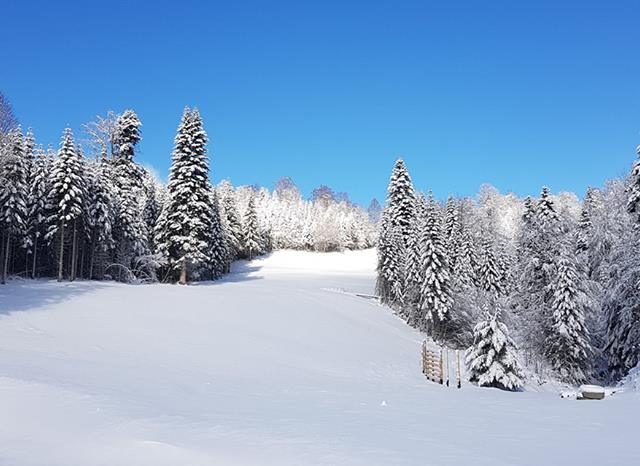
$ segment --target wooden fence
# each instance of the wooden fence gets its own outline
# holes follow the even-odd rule
[[[429,348],[426,340],[423,340],[421,350],[421,358],[422,372],[430,381],[448,386],[450,386],[449,373],[450,375],[450,363],[449,358],[451,350],[445,347],[441,347],[437,349]],[[461,371],[459,350],[455,350],[455,375],[457,388],[461,388]]]

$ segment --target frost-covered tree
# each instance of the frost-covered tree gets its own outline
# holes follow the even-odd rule
[[[589,358],[593,351],[589,342],[589,333],[585,324],[585,311],[587,304],[587,299],[581,288],[581,284],[574,262],[575,258],[567,255],[558,260],[556,277],[551,283],[553,298],[551,304],[552,326],[546,342],[546,355],[553,368],[565,382],[582,383],[587,379],[589,362]]]
[[[640,172],[640,145],[637,150],[638,159],[633,165],[627,188],[628,195],[626,207],[632,218],[632,228],[628,230],[623,229],[618,232],[621,239],[612,243],[611,264],[608,268],[609,279],[605,288],[606,292],[603,299],[603,308],[607,318],[605,347],[610,373],[617,379],[625,375],[640,362],[640,295],[638,291],[640,280],[640,239]]]
[[[28,226],[23,244],[29,254],[31,254],[31,269],[30,274],[32,278],[36,278],[38,265],[39,253],[42,248],[41,239],[46,232],[47,208],[47,199],[50,185],[49,178],[51,167],[53,157],[49,156],[42,148],[36,148],[31,174],[31,178],[29,186],[28,203]]]
[[[114,203],[114,191],[109,174],[109,166],[105,160],[92,163],[88,168],[88,215],[89,245],[89,278],[102,278],[105,272],[107,258],[115,247],[113,235]]]
[[[167,261],[170,272],[178,275],[180,284],[186,284],[191,274],[198,276],[205,270],[209,268],[211,263],[211,236],[214,221],[208,161],[206,149],[207,138],[199,111],[185,108],[176,136],[165,203],[156,228],[156,242],[158,250]]]
[[[64,132],[58,155],[52,166],[51,183],[47,205],[49,215],[47,220],[48,228],[45,238],[49,243],[57,240],[58,256],[58,281],[62,280],[64,276],[65,245],[67,230],[71,229],[71,252],[69,274],[71,280],[75,278],[77,256],[78,234],[85,213],[86,193],[86,184],[83,159],[76,147],[71,129],[67,128]]]
[[[7,276],[11,251],[14,243],[19,244],[24,234],[28,215],[27,208],[28,187],[27,182],[27,169],[23,135],[18,127],[9,137],[9,149],[5,160],[1,167],[0,179],[3,183],[0,187],[0,231],[3,237],[2,246],[2,273],[1,282],[5,284]]]
[[[374,224],[378,224],[380,220],[383,208],[377,198],[373,198],[370,203],[367,209],[367,213],[369,217],[370,222]]]
[[[221,208],[216,191],[212,189],[211,192],[212,199],[211,228],[212,226],[210,241],[210,261],[209,265],[213,279],[219,278],[228,272],[232,258],[229,248],[230,242],[228,238],[228,234],[225,230],[221,212]]]
[[[378,249],[378,276],[376,286],[377,293],[385,303],[400,302],[399,297],[390,290],[403,286],[387,281],[392,277],[404,276],[404,270],[385,270],[389,267],[394,267],[404,262],[404,257],[398,256],[407,250],[409,239],[412,233],[412,226],[416,213],[416,197],[410,176],[403,161],[398,159],[393,169],[387,192],[387,203],[382,215]],[[395,245],[401,245],[400,249]]]
[[[116,243],[115,256],[115,262],[126,269],[136,269],[135,265],[141,258],[149,253],[149,247],[147,241],[147,233],[142,211],[144,207],[141,202],[145,197],[144,186],[145,172],[143,168],[134,161],[135,149],[141,138],[141,122],[132,110],[127,110],[118,116],[112,129],[112,143],[113,151],[109,173],[112,179],[114,190],[115,217],[113,223],[113,235]]]
[[[465,358],[469,371],[470,381],[475,382],[480,386],[494,387],[512,391],[520,389],[523,384],[522,372],[517,359],[517,350],[514,342],[509,336],[507,327],[500,319],[500,311],[493,313],[485,312],[485,318],[474,327],[474,343],[468,350]]]
[[[255,203],[255,196],[250,196],[245,212],[243,222],[243,245],[244,253],[250,260],[257,255],[261,254],[261,238],[260,227],[258,220]]]
[[[221,183],[218,188],[220,193],[219,200],[220,201],[221,215],[225,229],[228,243],[227,248],[230,260],[235,260],[241,257],[243,250],[243,226],[241,220],[235,193],[230,183],[227,181]]]
[[[492,293],[496,296],[501,295],[503,290],[503,274],[497,257],[494,251],[494,246],[489,238],[482,238],[482,250],[479,268],[478,283],[481,289],[487,292]]]
[[[453,302],[451,292],[451,281],[448,260],[443,236],[440,210],[431,196],[427,201],[424,225],[422,229],[420,240],[421,248],[421,256],[422,282],[420,288],[420,309],[433,336],[438,339],[445,338],[446,325]]]
[[[638,225],[640,222],[640,146],[638,146],[636,150],[638,157],[633,166],[631,171],[629,183],[629,194],[627,206],[628,212],[636,217]]]

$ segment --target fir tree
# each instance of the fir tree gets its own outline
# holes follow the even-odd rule
[[[255,196],[251,195],[245,212],[243,224],[244,231],[243,232],[243,246],[246,256],[251,260],[255,255],[259,255],[261,252],[261,244],[260,225],[259,227],[255,203]]]
[[[448,262],[442,233],[441,218],[434,200],[430,197],[427,204],[427,211],[420,241],[421,245],[421,267],[423,272],[420,293],[420,308],[434,337],[439,338],[444,338],[445,324],[449,317],[449,312],[452,306],[451,286]]]
[[[81,155],[76,149],[71,129],[67,128],[64,132],[58,155],[52,167],[52,183],[48,198],[47,208],[49,215],[47,220],[48,228],[45,238],[50,242],[56,237],[58,242],[58,280],[62,281],[64,270],[65,235],[68,228],[72,229],[71,246],[72,244],[70,275],[71,279],[75,279],[75,270],[77,247],[77,233],[85,211],[86,189],[83,161]]]
[[[0,178],[4,182],[0,188],[0,230],[3,234],[2,263],[2,272],[1,283],[5,284],[7,276],[11,251],[14,240],[20,240],[24,233],[27,217],[27,207],[26,202],[28,194],[25,151],[22,133],[19,128],[10,134],[10,148],[9,155],[2,165],[2,171]]]
[[[480,386],[494,387],[513,391],[522,388],[522,373],[518,363],[515,342],[509,337],[506,325],[500,321],[500,311],[492,314],[485,312],[485,318],[474,327],[474,343],[467,351],[466,360],[469,371],[470,381],[475,382]]]
[[[498,260],[494,252],[494,247],[490,239],[484,238],[482,242],[482,256],[479,267],[479,275],[478,279],[480,288],[487,292],[491,293],[496,297],[502,294],[503,288],[503,281]]]
[[[222,215],[228,243],[227,247],[231,259],[234,260],[240,257],[243,250],[243,226],[239,215],[236,198],[232,188],[230,188],[222,196]]]
[[[558,264],[556,279],[550,284],[553,293],[552,310],[553,325],[546,344],[546,355],[552,366],[565,382],[582,383],[587,379],[588,359],[592,352],[589,340],[589,334],[585,325],[585,317],[586,297],[580,289],[580,282],[576,268],[569,257],[561,257]]]
[[[215,190],[212,189],[211,193],[212,197],[212,226],[210,242],[210,265],[212,278],[216,279],[229,272],[231,257],[229,249],[229,243],[228,236],[224,228],[220,208],[219,200]]]
[[[405,270],[385,270],[385,267],[395,266],[404,262],[406,258],[398,257],[408,249],[408,244],[412,231],[412,226],[416,213],[416,199],[410,176],[402,160],[398,160],[395,165],[390,180],[387,193],[387,203],[382,215],[381,225],[378,248],[378,264],[377,269],[378,273],[376,289],[383,303],[401,302],[397,293],[392,293],[393,289],[403,288],[404,284],[391,283],[387,281],[390,277],[405,277]],[[400,236],[400,242],[395,236]]]
[[[136,114],[131,110],[127,110],[117,118],[112,135],[112,143],[113,151],[109,173],[112,179],[114,194],[115,217],[113,223],[113,234],[116,245],[115,254],[116,262],[128,269],[135,269],[135,265],[141,257],[149,253],[148,235],[142,214],[142,208],[141,201],[144,197],[144,186],[145,170],[134,161],[135,149],[141,138],[141,123]]]
[[[636,150],[638,157],[631,170],[629,186],[629,195],[627,205],[627,209],[629,213],[635,215],[636,223],[640,225],[640,146],[638,146]]]
[[[167,198],[156,231],[156,243],[159,251],[168,262],[170,269],[179,274],[179,283],[186,284],[191,273],[199,275],[202,269],[208,269],[211,262],[211,235],[213,220],[213,210],[209,180],[209,170],[206,149],[207,137],[198,111],[186,108],[184,112],[177,133],[167,189]]]
[[[89,176],[88,222],[90,247],[89,278],[95,278],[97,269],[101,271],[96,275],[101,278],[105,271],[105,259],[115,247],[112,224],[115,210],[113,188],[108,173],[109,167],[105,160],[90,165]]]
[[[49,177],[51,169],[52,157],[47,155],[42,148],[35,149],[35,157],[33,162],[31,182],[29,187],[28,204],[28,228],[23,245],[31,256],[31,278],[37,278],[38,253],[41,248],[40,240],[45,233],[46,222],[47,218],[47,200],[49,188]]]

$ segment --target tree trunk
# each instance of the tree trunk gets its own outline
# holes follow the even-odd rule
[[[184,261],[182,267],[180,275],[179,284],[184,285],[187,283],[187,272],[186,261]]]
[[[94,276],[94,269],[95,249],[95,242],[92,238],[90,249],[90,253],[89,274],[89,279],[92,280]]]
[[[58,277],[58,281],[63,281],[64,255],[64,221],[60,221],[60,239],[59,260]]]
[[[86,242],[87,241],[83,240],[80,257],[80,271],[79,275],[80,279],[84,279],[84,268],[85,260]]]
[[[38,234],[36,234],[34,240],[33,252],[32,263],[32,274],[31,272],[32,279],[35,279],[36,277],[37,254],[37,252]]]
[[[77,224],[75,219],[74,221],[72,241],[71,266],[71,272],[70,281],[74,281],[76,277],[77,259]]]
[[[9,255],[11,240],[11,235],[10,231],[7,231],[6,236],[5,243],[4,260],[2,278],[2,284],[6,283],[7,274],[9,259]]]

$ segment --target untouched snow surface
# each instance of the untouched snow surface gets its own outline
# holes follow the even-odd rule
[[[0,466],[56,466],[367,465],[640,465],[640,449],[637,444],[640,399],[637,392],[619,393],[603,401],[569,401],[549,393],[510,393],[464,385],[461,391],[432,384],[421,375],[418,361],[421,336],[375,302],[331,289],[371,294],[374,282],[374,251],[324,255],[283,251],[249,263],[236,264],[235,273],[220,282],[183,287],[166,285],[132,286],[109,283],[14,282],[0,288]]]

